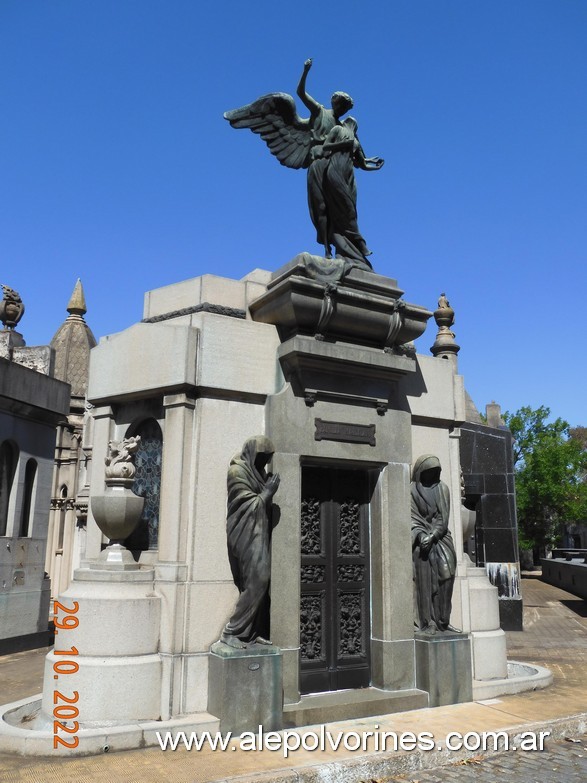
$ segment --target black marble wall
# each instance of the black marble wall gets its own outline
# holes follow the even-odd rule
[[[500,601],[500,618],[502,627],[506,630],[522,630],[522,601],[519,589],[519,563],[512,444],[512,437],[509,430],[466,422],[461,427],[460,454],[467,507],[477,510],[477,520],[475,533],[465,545],[471,558],[478,566],[486,566],[490,580],[498,587]]]

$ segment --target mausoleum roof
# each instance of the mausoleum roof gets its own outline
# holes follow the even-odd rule
[[[483,420],[473,400],[467,391],[465,389],[465,401],[466,421],[472,423],[478,424],[482,424]]]
[[[96,340],[91,330],[84,319],[84,315],[87,311],[83,288],[79,278],[74,289],[67,308],[69,315],[55,334],[50,344],[55,351],[55,377],[70,384],[72,397],[84,398],[87,390],[90,351],[96,344]]]

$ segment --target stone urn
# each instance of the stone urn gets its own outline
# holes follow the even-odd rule
[[[105,491],[101,494],[93,495],[90,502],[92,513],[99,528],[106,537],[111,541],[92,567],[99,568],[131,570],[139,567],[129,550],[123,546],[123,542],[135,529],[142,515],[145,499],[136,495],[132,490],[136,469],[133,460],[139,445],[140,436],[117,442],[111,441],[109,445],[109,455],[106,459]]]
[[[25,308],[20,296],[17,291],[5,285],[2,285],[3,297],[0,301],[0,322],[7,328],[14,329],[23,316]]]
[[[438,301],[438,307],[433,313],[438,329],[435,341],[431,349],[432,355],[446,358],[451,355],[456,356],[461,348],[455,343],[455,335],[451,328],[454,322],[455,314],[446,297],[445,293],[442,293]]]
[[[454,311],[447,299],[445,294],[443,292],[439,298],[438,309],[434,311],[434,317],[437,324],[440,328],[450,329],[454,322]]]

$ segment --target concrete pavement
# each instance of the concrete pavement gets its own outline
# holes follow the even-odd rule
[[[213,751],[208,747],[199,751],[180,748],[174,751],[150,748],[83,758],[61,759],[0,755],[0,782],[5,783],[54,783],[65,780],[75,783],[201,783],[267,783],[271,781],[353,783],[399,780],[426,783],[441,781],[494,781],[506,773],[515,775],[515,780],[553,783],[587,779],[587,607],[586,602],[534,578],[523,578],[525,631],[508,633],[508,658],[549,667],[554,674],[554,684],[548,689],[464,704],[330,724],[326,727],[335,738],[338,731],[357,732],[433,733],[435,747],[432,751],[400,750],[375,751],[372,737],[366,750],[295,750],[285,759],[282,751],[246,751],[239,748]],[[520,732],[551,731],[545,751],[525,752],[519,750],[485,754],[479,750],[437,750],[448,732],[480,732],[506,731],[512,744],[519,743]],[[40,692],[44,651],[33,651],[0,658],[0,702],[5,703]],[[320,731],[319,727],[306,727],[298,733]]]

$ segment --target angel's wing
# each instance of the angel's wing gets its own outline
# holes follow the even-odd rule
[[[309,167],[310,161],[310,150],[312,143],[310,121],[301,119],[297,114],[295,103],[292,97],[285,93],[272,93],[261,97],[252,103],[237,109],[225,112],[224,116],[234,128],[248,128],[260,136],[266,143],[272,154],[276,156],[281,164],[287,167],[296,169]]]

